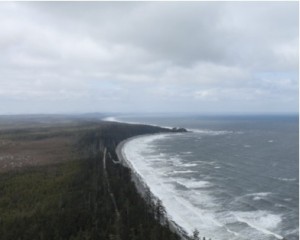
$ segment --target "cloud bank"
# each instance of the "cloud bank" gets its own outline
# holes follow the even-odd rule
[[[298,2],[116,2],[0,2],[0,113],[28,113],[95,112],[180,112],[215,113],[244,112],[249,113],[298,112],[299,46]]]

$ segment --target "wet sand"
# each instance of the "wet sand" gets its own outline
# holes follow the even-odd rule
[[[119,143],[115,150],[118,158],[119,163],[126,167],[131,169],[131,178],[135,185],[139,193],[144,198],[146,197],[146,193],[149,188],[144,180],[141,175],[137,173],[137,172],[133,167],[129,159],[127,159],[122,150],[123,150],[124,145],[128,142],[132,140],[141,137],[152,136],[155,134],[144,134],[146,135],[141,135],[129,138]],[[183,240],[187,240],[189,239],[187,233],[178,225],[168,217],[168,212],[165,217],[166,218],[171,230],[179,235]],[[153,202],[156,202],[158,198],[157,196],[153,195],[153,193],[151,193],[151,197]],[[163,133],[159,133],[157,134],[161,134]]]

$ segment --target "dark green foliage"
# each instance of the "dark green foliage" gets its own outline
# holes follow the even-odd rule
[[[121,212],[121,216],[120,225],[121,223],[120,233],[121,239],[132,239],[130,238],[139,239],[180,239],[175,234],[171,233],[169,229],[165,226],[162,226],[156,219],[160,220],[162,218],[163,210],[161,203],[159,203],[153,208],[138,194],[130,176],[130,170],[120,165],[112,163],[112,161],[108,161],[107,169],[109,173],[112,189],[116,197],[118,207]]]
[[[163,221],[164,210],[160,202],[154,205],[152,201],[146,201],[138,194],[135,186],[131,179],[130,170],[119,164],[113,164],[112,159],[116,160],[115,148],[118,143],[126,138],[140,134],[164,131],[171,131],[156,127],[136,125],[101,123],[90,128],[86,127],[77,129],[69,128],[66,132],[48,129],[31,130],[27,132],[23,129],[16,133],[23,136],[23,139],[34,140],[55,135],[70,136],[76,140],[74,151],[74,159],[60,164],[36,167],[0,174],[0,240],[33,240],[37,239],[44,240],[82,240],[86,239],[109,240],[159,240],[180,239],[177,235],[171,232],[167,225],[162,225]],[[108,151],[105,169],[103,162],[103,155],[105,147]],[[17,134],[11,131],[6,133],[10,135]],[[116,202],[112,202],[112,194]],[[117,207],[119,214],[115,214]]]
[[[199,232],[196,228],[193,232],[192,240],[200,240],[199,233]]]
[[[79,162],[68,162],[70,163],[43,167],[39,167],[28,169],[23,172],[8,173],[1,175],[0,186],[0,213],[1,217],[0,228],[1,239],[58,239],[68,237],[75,233],[80,222],[89,214],[88,211],[77,211],[77,209],[83,207],[76,204],[82,202],[76,200],[82,198],[81,190],[79,186],[75,186],[71,183],[73,178],[79,170]],[[66,223],[68,223],[68,227],[64,228]]]

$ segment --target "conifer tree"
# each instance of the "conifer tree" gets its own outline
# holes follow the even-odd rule
[[[193,232],[192,240],[200,240],[199,233],[199,232],[196,228]]]

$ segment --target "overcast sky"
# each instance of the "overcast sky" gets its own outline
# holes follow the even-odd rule
[[[23,113],[69,113],[92,112],[184,112],[209,113],[257,113],[298,112],[299,46],[298,2],[122,2],[34,2],[0,2],[0,114]]]

